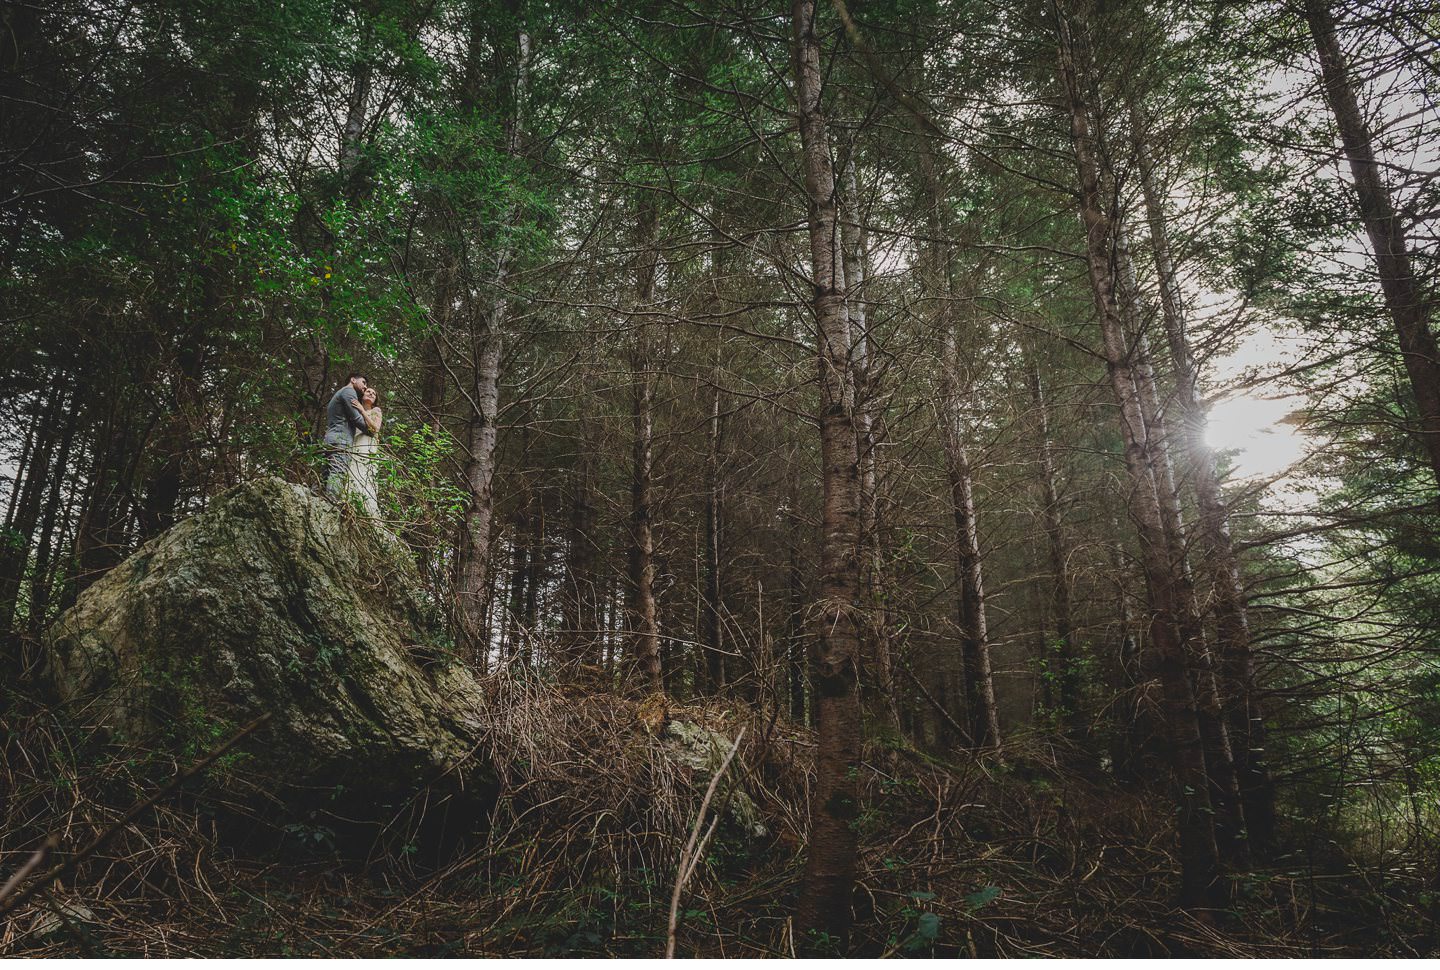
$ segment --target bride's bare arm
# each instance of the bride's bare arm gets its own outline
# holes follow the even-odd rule
[[[365,413],[365,421],[371,435],[376,437],[379,433],[383,418],[381,410],[378,406],[372,408]]]

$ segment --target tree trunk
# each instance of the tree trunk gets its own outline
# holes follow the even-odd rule
[[[1397,216],[1391,196],[1380,175],[1370,133],[1361,110],[1335,32],[1334,20],[1327,0],[1304,0],[1304,15],[1316,45],[1325,94],[1334,115],[1354,181],[1361,218],[1372,245],[1385,301],[1391,316],[1418,410],[1420,438],[1437,481],[1440,485],[1440,353],[1430,326],[1427,301],[1413,270],[1402,219]]]
[[[532,477],[530,473],[534,416],[532,411],[520,429],[520,453],[517,490],[518,496],[510,532],[510,571],[502,636],[502,655],[510,662],[522,661],[522,647],[529,643],[532,626],[527,620],[528,587],[532,575],[531,561],[534,554],[535,519],[538,515]]]
[[[496,321],[490,319],[478,327],[471,399],[474,405],[469,424],[468,453],[464,468],[464,478],[468,499],[464,522],[464,538],[456,593],[457,627],[462,654],[475,661],[488,651],[489,645],[483,635],[493,513],[493,496],[502,340]],[[508,306],[501,300],[494,309],[502,318]]]
[[[523,509],[515,515],[511,537],[510,577],[507,584],[505,617],[500,650],[507,663],[513,663],[518,659],[519,647],[525,635],[522,629],[522,616],[525,594],[524,585],[528,575],[528,563],[529,547],[525,540],[528,535],[528,523]]]
[[[1035,410],[1038,436],[1042,523],[1047,542],[1050,576],[1049,600],[1056,637],[1053,647],[1047,643],[1044,653],[1047,668],[1055,666],[1055,698],[1070,736],[1078,740],[1088,735],[1087,722],[1081,710],[1081,691],[1079,661],[1074,640],[1071,601],[1071,581],[1050,426],[1049,406],[1045,396],[1038,358],[1033,351],[1027,353],[1026,370],[1032,404]]]
[[[368,111],[373,74],[373,66],[367,52],[361,55],[363,59],[353,65],[351,86],[340,136],[338,160],[344,195],[353,199],[359,192],[359,180],[357,176],[363,152],[362,140]],[[368,45],[370,38],[366,35],[361,42]]]
[[[219,296],[208,272],[202,286],[203,299],[200,307],[173,320],[179,332],[179,345],[174,355],[173,376],[173,411],[161,419],[162,431],[154,438],[159,466],[146,484],[144,498],[138,510],[142,542],[174,526],[182,490],[202,440],[200,433],[204,419],[202,384],[205,356],[206,319],[219,311]]]
[[[629,557],[629,613],[630,654],[638,676],[647,688],[658,693],[664,689],[660,648],[660,637],[654,589],[655,570],[652,519],[652,493],[654,380],[652,369],[648,315],[655,291],[658,254],[654,248],[659,216],[652,198],[641,202],[638,224],[639,253],[636,268],[636,307],[639,312],[631,318],[633,405],[633,446],[631,496],[631,539]]]
[[[952,512],[956,527],[956,581],[959,591],[957,618],[961,645],[961,689],[965,700],[967,743],[974,748],[1000,747],[1001,742],[990,657],[983,573],[974,503],[972,469],[967,448],[964,410],[970,384],[964,375],[953,310],[957,296],[949,246],[950,228],[944,215],[946,201],[935,147],[927,142],[921,146],[920,164],[929,203],[929,229],[933,242],[928,246],[929,275],[937,309],[934,329],[942,339],[939,414]]]
[[[509,299],[505,294],[512,270],[513,246],[507,241],[500,244],[489,279],[493,293],[487,311],[475,307],[476,295],[466,291],[473,346],[473,379],[469,395],[471,410],[468,427],[464,481],[468,497],[456,594],[457,632],[462,654],[474,659],[489,653],[484,633],[489,570],[499,393],[505,329],[508,323]],[[506,153],[518,158],[531,54],[531,38],[523,24],[517,30],[510,104],[504,121]],[[484,24],[477,20],[473,25],[467,66],[474,71],[488,43],[483,36]],[[509,225],[515,216],[513,210],[502,216],[501,225]],[[465,100],[476,101],[476,93],[471,89]]]
[[[1182,872],[1181,904],[1191,908],[1215,902],[1220,885],[1220,863],[1216,845],[1203,744],[1193,691],[1186,670],[1187,645],[1180,634],[1178,579],[1167,554],[1167,543],[1143,410],[1120,316],[1111,269],[1112,231],[1101,196],[1098,169],[1092,149],[1087,107],[1075,67],[1074,46],[1064,14],[1059,13],[1058,75],[1066,96],[1079,184],[1079,212],[1085,230],[1087,270],[1096,306],[1109,378],[1118,406],[1130,489],[1130,513],[1140,536],[1141,565],[1145,576],[1150,608],[1150,640],[1164,696],[1164,718],[1176,784]]]
[[[128,424],[129,413],[121,399],[122,390],[114,389],[108,403],[108,411],[96,434],[93,444],[93,466],[89,479],[84,512],[77,527],[74,545],[74,573],[69,577],[61,606],[68,609],[83,590],[123,559],[128,496],[134,467],[129,460],[132,453],[132,430]]]
[[[845,204],[841,209],[841,245],[847,308],[853,343],[859,477],[859,527],[864,559],[862,574],[868,621],[869,660],[873,665],[880,720],[893,732],[899,731],[899,718],[896,706],[890,622],[883,570],[883,547],[879,522],[877,413],[879,405],[878,369],[873,361],[871,336],[864,291],[870,272],[868,239],[858,213],[859,191],[853,148],[847,155],[845,166]]]
[[[804,615],[806,602],[799,546],[800,519],[797,506],[798,499],[792,472],[790,520],[787,563],[787,599],[789,614],[787,618],[787,643],[789,700],[790,718],[797,725],[806,723],[806,633]]]
[[[520,615],[524,633],[522,659],[527,664],[534,663],[533,648],[539,624],[540,597],[546,578],[547,567],[545,510],[542,495],[532,486],[530,490],[530,512],[528,516],[529,529],[525,536],[528,553],[525,575],[524,594]]]
[[[1163,203],[1155,178],[1155,166],[1149,152],[1147,128],[1139,111],[1131,109],[1132,127],[1136,136],[1142,188],[1159,285],[1162,315],[1175,376],[1175,402],[1180,413],[1181,439],[1199,510],[1199,530],[1206,554],[1222,673],[1222,693],[1249,844],[1260,849],[1272,842],[1274,826],[1274,792],[1266,757],[1266,730],[1263,710],[1256,695],[1255,668],[1239,561],[1231,538],[1228,508],[1225,504],[1213,453],[1205,441],[1205,417],[1197,389],[1197,373],[1189,345],[1185,307],[1171,253]]]
[[[56,386],[50,390],[44,409],[36,412],[32,432],[29,436],[32,447],[22,485],[12,505],[7,531],[0,536],[5,541],[0,549],[0,639],[9,641],[13,628],[13,618],[34,541],[34,536],[44,496],[52,475],[63,475],[63,466],[52,473],[52,462],[59,433],[58,421],[68,395],[65,389]]]
[[[597,565],[598,552],[597,463],[588,403],[582,398],[579,419],[579,447],[571,485],[571,509],[564,584],[564,646],[566,657],[571,662],[596,663],[595,646],[600,635],[600,619]]]
[[[1204,739],[1212,805],[1216,813],[1216,835],[1220,850],[1237,861],[1245,858],[1245,827],[1234,759],[1215,665],[1207,639],[1188,557],[1189,542],[1170,450],[1170,439],[1155,376],[1137,278],[1123,230],[1117,225],[1113,230],[1120,316],[1132,348],[1133,372],[1145,426],[1145,434],[1152,463],[1171,572],[1175,576],[1180,634],[1188,648],[1202,735]]]
[[[20,457],[16,466],[7,505],[4,528],[7,532],[12,528],[20,503],[21,491],[28,474],[32,454],[42,422],[42,411],[37,409],[32,411],[31,420],[26,429]]]
[[[446,393],[446,376],[441,344],[442,335],[449,332],[454,315],[455,287],[455,274],[452,266],[439,270],[435,306],[429,332],[423,338],[420,350],[421,387],[420,399],[422,420],[437,434],[442,428]]]
[[[713,394],[711,414],[707,432],[706,497],[704,532],[704,588],[702,600],[702,647],[706,689],[713,693],[718,692],[724,688],[724,666],[723,587],[721,573],[721,497],[723,489],[720,467],[720,440],[722,428],[721,407],[721,392],[717,384]]]
[[[973,495],[972,472],[965,440],[962,383],[959,374],[958,346],[952,327],[947,327],[943,337],[941,395],[942,440],[949,483],[951,508],[955,523],[956,579],[959,589],[958,625],[960,630],[963,684],[969,745],[976,748],[999,748],[1001,740],[990,659],[982,564]]]
[[[801,944],[808,949],[847,949],[856,866],[861,734],[861,711],[858,692],[860,571],[859,564],[859,474],[850,330],[841,280],[843,269],[837,246],[837,207],[829,137],[821,106],[820,46],[815,30],[814,0],[792,0],[796,93],[807,199],[820,405],[819,417],[823,490],[820,602],[816,606],[817,632],[811,666],[817,725],[816,777],[805,873],[794,925]]]
[[[1111,569],[1115,584],[1116,605],[1117,659],[1124,700],[1116,708],[1119,725],[1112,753],[1115,778],[1126,783],[1138,782],[1146,778],[1144,756],[1152,747],[1150,740],[1155,734],[1145,706],[1143,685],[1147,682],[1126,581],[1127,572],[1119,539],[1120,525],[1117,516],[1111,516],[1112,531],[1118,538],[1108,543]]]
[[[36,560],[31,586],[28,632],[33,637],[39,634],[46,621],[53,584],[53,564],[55,560],[56,527],[64,511],[62,507],[62,486],[65,481],[78,422],[73,409],[63,415],[64,428],[57,458],[54,466],[55,472],[49,476],[49,488],[42,515],[39,536],[35,544]]]

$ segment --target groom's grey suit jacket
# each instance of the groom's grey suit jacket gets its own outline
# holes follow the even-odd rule
[[[327,405],[327,425],[325,439],[327,444],[349,446],[352,442],[355,435],[368,430],[365,422],[358,408],[358,394],[348,383],[335,392]]]

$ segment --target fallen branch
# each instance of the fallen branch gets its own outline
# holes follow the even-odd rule
[[[0,889],[0,902],[5,899],[28,877],[30,873],[41,866],[48,857],[58,846],[59,842],[58,837],[52,834],[46,838],[27,861]]]
[[[902,666],[901,668],[926,701],[930,704],[947,724],[963,738],[969,738],[969,732],[957,722],[944,706],[928,691],[918,678],[908,666]]]
[[[712,777],[702,800],[692,832],[679,860],[677,876],[670,905],[667,934],[666,959],[672,959],[675,955],[680,900],[685,886],[703,854],[704,848],[715,831],[721,818],[721,813],[717,813],[714,820],[701,840],[700,834],[709,806],[720,781],[736,754],[745,730],[743,726],[738,733],[728,753]]]
[[[8,913],[57,880],[73,871],[80,863],[100,850],[112,837],[189,780],[207,768],[239,742],[270,720],[272,714],[266,713],[255,719],[152,795],[135,805],[91,842],[64,862],[52,868],[22,891],[14,892],[27,875],[41,863],[58,842],[52,834],[30,860],[8,881],[0,892],[0,916]]]

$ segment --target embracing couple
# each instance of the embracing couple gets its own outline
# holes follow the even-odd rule
[[[327,459],[326,492],[334,500],[346,494],[358,496],[368,514],[378,518],[379,512],[376,485],[376,459],[382,414],[375,389],[368,387],[365,376],[357,372],[350,375],[329,401],[324,442]]]

